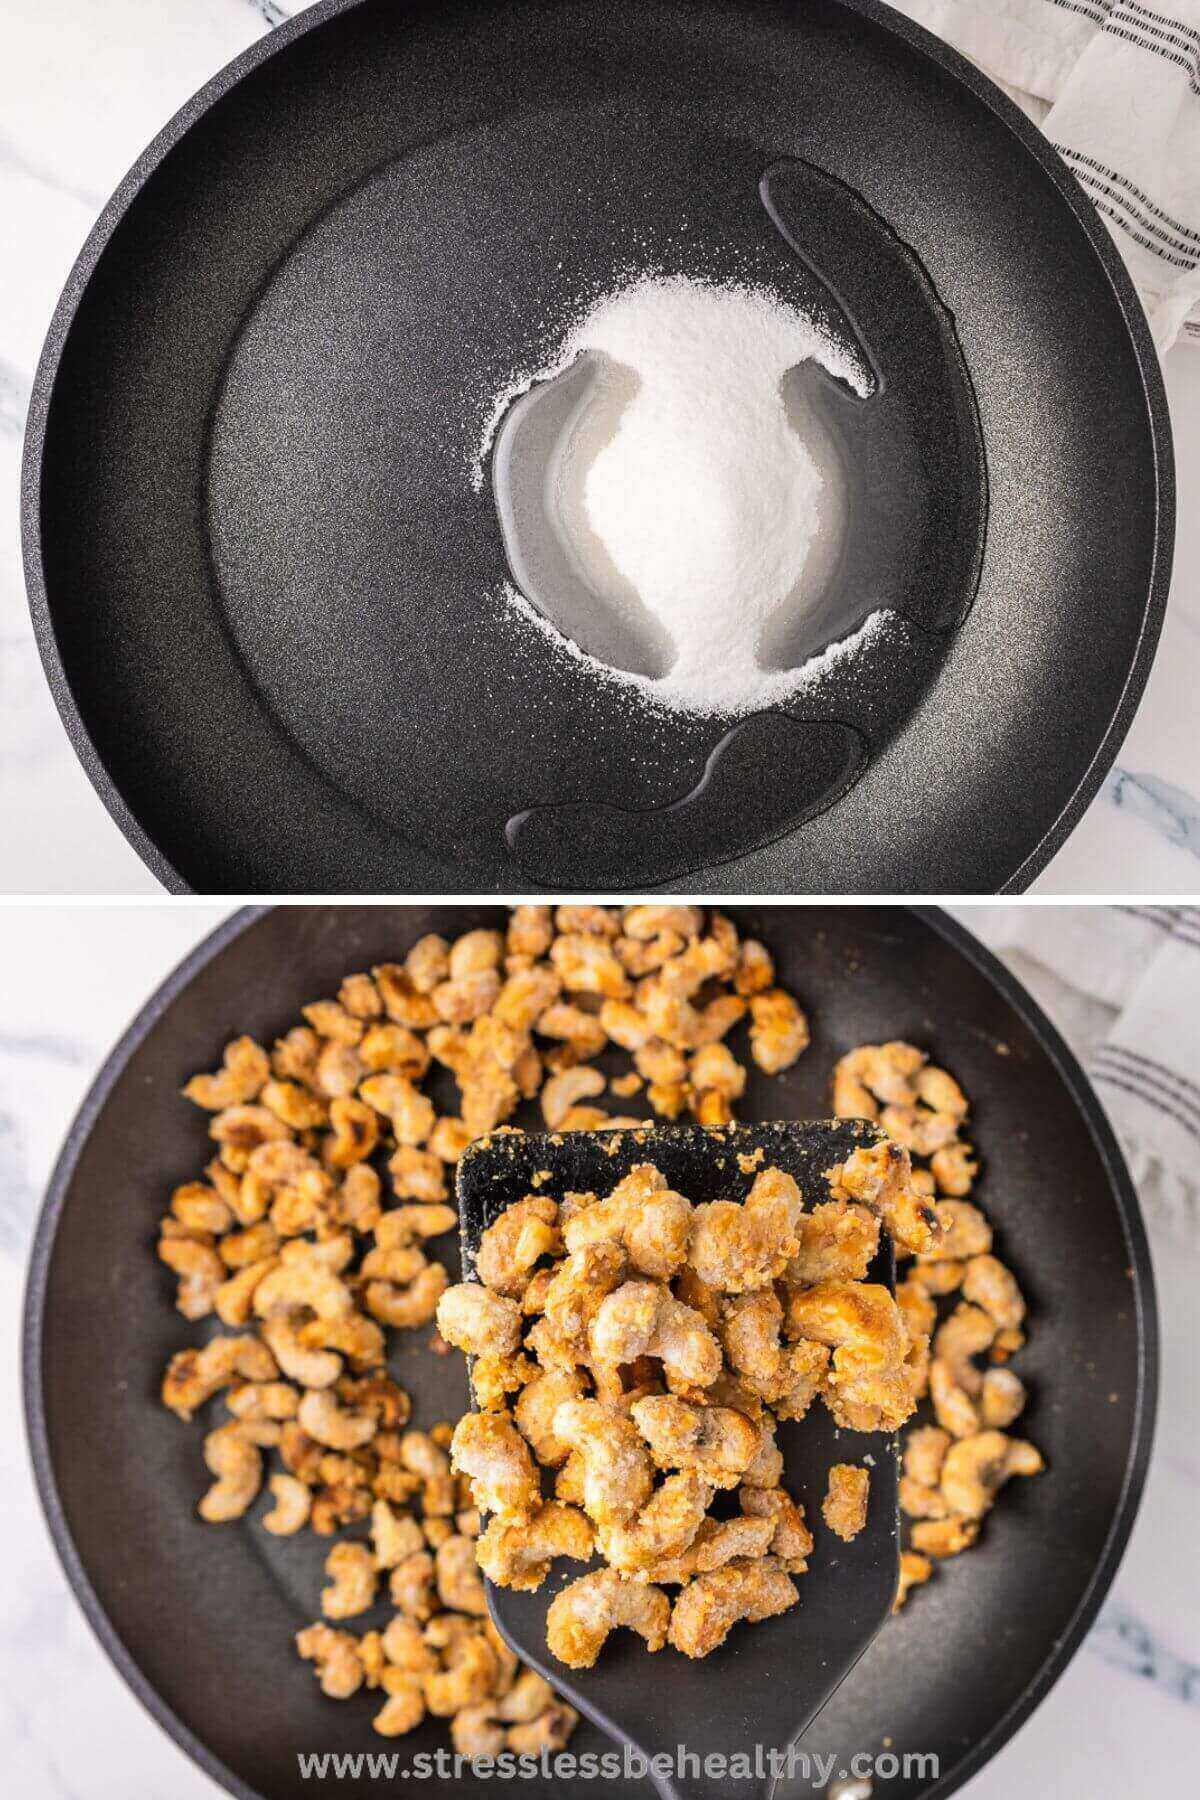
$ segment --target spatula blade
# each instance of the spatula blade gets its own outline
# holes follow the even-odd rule
[[[617,1755],[672,1758],[672,1771],[648,1771],[660,1794],[753,1795],[770,1791],[773,1755],[786,1751],[852,1668],[889,1613],[898,1580],[898,1440],[895,1434],[840,1431],[819,1402],[803,1421],[780,1424],[778,1441],[785,1458],[784,1486],[803,1503],[817,1542],[808,1571],[796,1578],[801,1600],[791,1611],[758,1624],[736,1626],[723,1645],[705,1659],[692,1661],[668,1647],[651,1658],[641,1640],[624,1630],[612,1633],[593,1669],[568,1670],[546,1648],[546,1613],[555,1595],[584,1570],[577,1562],[560,1564],[536,1593],[486,1585],[493,1618],[508,1643],[572,1705],[617,1741]],[[671,1186],[696,1203],[719,1198],[745,1199],[758,1168],[777,1166],[794,1176],[809,1207],[828,1196],[825,1172],[882,1135],[866,1121],[835,1121],[733,1126],[712,1130],[696,1126],[563,1134],[501,1133],[473,1144],[459,1164],[458,1191],[465,1277],[472,1277],[480,1236],[501,1212],[529,1193],[607,1192],[638,1163],[654,1162]],[[865,1463],[871,1473],[867,1526],[850,1544],[843,1543],[824,1528],[819,1514],[829,1467],[835,1462]],[[868,1278],[894,1289],[894,1256],[885,1238]]]

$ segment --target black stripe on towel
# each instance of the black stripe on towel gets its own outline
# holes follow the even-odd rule
[[[1140,207],[1118,184],[1123,180],[1118,174],[1068,146],[1060,143],[1054,146],[1075,168],[1076,177],[1089,188],[1104,193],[1118,205],[1123,206],[1136,221],[1170,248],[1184,255],[1200,256],[1200,234],[1178,225],[1150,202]],[[1122,187],[1132,188],[1132,184],[1125,182]]]
[[[1196,1124],[1200,1128],[1200,1088],[1158,1061],[1131,1050],[1122,1045],[1109,1043],[1100,1047],[1096,1054],[1119,1065],[1124,1073],[1151,1081],[1167,1090],[1178,1103],[1194,1111]]]
[[[1138,1085],[1125,1080],[1114,1073],[1101,1067],[1095,1067],[1094,1076],[1097,1083],[1110,1086],[1140,1100],[1171,1118],[1200,1146],[1200,1132],[1186,1117],[1164,1101],[1160,1095],[1145,1091]]]
[[[1118,11],[1122,13],[1138,15],[1145,24],[1145,29],[1152,30],[1159,26],[1158,35],[1182,48],[1192,47],[1200,50],[1200,31],[1177,19],[1157,13],[1142,5],[1139,0],[1119,0]],[[1139,22],[1136,18],[1131,23]]]

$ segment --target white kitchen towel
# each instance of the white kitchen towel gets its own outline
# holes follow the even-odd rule
[[[1087,1020],[1072,1031],[1068,1022],[1070,1007],[1059,1000],[1052,1009],[1084,1060],[1125,1150],[1145,1207],[1193,1241],[1200,1240],[1200,909],[1163,907],[1027,907],[962,909],[958,916],[995,951],[1027,975],[1019,959],[1027,959],[1094,1003]]]
[[[1164,353],[1177,339],[1200,346],[1200,0],[954,0],[892,0],[892,4],[968,56],[1017,100],[1058,149],[1106,221],[1139,290],[1158,349]]]

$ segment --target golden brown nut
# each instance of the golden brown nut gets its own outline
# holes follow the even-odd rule
[[[691,1470],[714,1488],[736,1487],[759,1450],[759,1433],[750,1420],[734,1408],[693,1403],[674,1395],[656,1395],[635,1401],[630,1410],[633,1421],[648,1445],[658,1468]]]
[[[522,1315],[517,1302],[476,1282],[467,1282],[448,1288],[441,1294],[436,1310],[438,1329],[447,1342],[472,1355],[493,1354],[507,1356],[516,1352],[521,1342]]]
[[[803,1573],[807,1567],[807,1559],[813,1548],[814,1540],[806,1521],[803,1507],[781,1487],[762,1488],[743,1485],[739,1496],[744,1512],[749,1516],[771,1521],[772,1534],[767,1547],[789,1573]]]
[[[476,1545],[474,1540],[452,1533],[438,1545],[435,1555],[435,1574],[439,1598],[448,1609],[479,1617],[487,1614],[486,1598],[476,1561]]]
[[[860,1533],[866,1524],[870,1473],[866,1468],[848,1464],[835,1464],[829,1468],[827,1492],[822,1505],[822,1515],[828,1528],[845,1541],[850,1541]]]
[[[707,1511],[714,1488],[694,1470],[689,1468],[672,1474],[658,1487],[638,1514],[626,1523],[601,1526],[598,1532],[600,1548],[610,1566],[628,1574],[643,1571],[660,1562],[682,1555],[693,1541]]]
[[[939,1210],[913,1183],[911,1165],[907,1152],[898,1145],[886,1139],[871,1146],[857,1148],[843,1165],[829,1173],[835,1197],[856,1201],[878,1214],[899,1247],[921,1254],[930,1254],[942,1243]]]
[[[667,1595],[656,1586],[624,1578],[616,1570],[604,1568],[583,1576],[566,1586],[552,1602],[547,1615],[547,1645],[551,1654],[571,1668],[593,1667],[610,1632],[619,1627],[631,1628],[644,1638],[648,1651],[657,1652],[666,1641],[671,1609]]]
[[[591,1353],[598,1364],[613,1367],[648,1356],[660,1359],[668,1384],[685,1388],[707,1387],[720,1371],[721,1353],[719,1344],[701,1316],[671,1294],[664,1285],[646,1281],[628,1281],[603,1298],[589,1327],[588,1340]]]
[[[343,1542],[334,1546],[327,1558],[325,1567],[331,1583],[321,1593],[322,1611],[327,1619],[342,1619],[354,1616],[368,1609],[374,1603],[378,1574],[372,1552],[364,1543]]]
[[[947,1451],[941,1474],[941,1492],[951,1512],[968,1519],[979,1519],[991,1506],[1001,1486],[1013,1475],[1032,1475],[1042,1471],[1045,1462],[1032,1444],[1010,1438],[998,1430],[985,1430],[972,1437],[956,1441]]]
[[[596,1525],[628,1524],[648,1502],[653,1485],[653,1467],[649,1452],[634,1422],[595,1399],[568,1400],[557,1408],[553,1421],[555,1436],[581,1459],[581,1504]]]
[[[671,1612],[669,1639],[672,1646],[691,1658],[705,1657],[718,1647],[738,1621],[757,1622],[789,1609],[800,1597],[793,1581],[776,1558],[769,1556],[755,1559],[737,1559],[709,1573],[699,1575],[682,1590]]]
[[[326,1624],[317,1623],[299,1632],[295,1640],[297,1651],[302,1658],[313,1662],[323,1691],[329,1698],[340,1699],[350,1698],[363,1684],[364,1672],[357,1642],[351,1633],[335,1630]]]
[[[563,1241],[557,1228],[558,1206],[549,1196],[532,1194],[507,1208],[482,1234],[476,1258],[476,1275],[485,1287],[501,1294],[520,1296],[534,1267],[543,1256],[560,1254]]]
[[[819,1203],[811,1212],[801,1213],[796,1222],[798,1249],[784,1271],[785,1282],[795,1286],[808,1286],[829,1280],[863,1280],[878,1249],[880,1229],[880,1217],[864,1206],[838,1201]]]
[[[962,1291],[966,1300],[977,1305],[987,1312],[998,1329],[1012,1330],[1021,1326],[1025,1318],[1026,1306],[1014,1276],[995,1256],[988,1254],[972,1255],[967,1261],[962,1284]]]
[[[683,1266],[693,1214],[690,1202],[668,1188],[664,1176],[651,1164],[638,1165],[601,1201],[590,1195],[570,1195],[563,1211],[563,1242],[571,1253],[593,1244],[610,1241],[623,1247],[632,1270],[667,1281]]]
[[[555,1432],[554,1421],[558,1407],[568,1401],[581,1398],[585,1392],[584,1379],[577,1370],[538,1370],[521,1390],[514,1405],[514,1418],[519,1430],[530,1444],[539,1463],[548,1467],[557,1467],[566,1460],[571,1447]],[[474,1375],[477,1382],[479,1366],[477,1362]]]
[[[204,1460],[215,1481],[198,1504],[197,1512],[207,1522],[227,1522],[241,1516],[255,1499],[261,1486],[263,1469],[260,1445],[278,1440],[279,1425],[235,1420],[209,1433],[204,1440]]]
[[[930,1557],[944,1559],[961,1553],[972,1546],[977,1539],[980,1527],[977,1519],[954,1516],[941,1519],[921,1520],[913,1525],[911,1533],[912,1545],[916,1551]]]
[[[227,1044],[223,1053],[223,1067],[214,1074],[197,1075],[188,1082],[183,1090],[184,1096],[203,1109],[216,1112],[255,1100],[270,1075],[270,1064],[266,1052],[251,1038],[243,1036]]]
[[[593,1552],[593,1529],[583,1511],[557,1501],[544,1502],[529,1519],[515,1524],[498,1518],[492,1520],[476,1544],[479,1566],[485,1575],[498,1585],[529,1591],[538,1588],[549,1572],[552,1560],[561,1556],[586,1562]]]
[[[787,1308],[788,1333],[829,1345],[834,1352],[824,1391],[825,1401],[839,1425],[858,1430],[895,1430],[910,1416],[915,1404],[906,1367],[909,1341],[900,1310],[892,1294],[879,1284],[832,1282],[790,1293]]]
[[[905,1602],[912,1587],[928,1582],[933,1570],[933,1565],[929,1558],[911,1550],[902,1550],[900,1558],[900,1566],[898,1588],[892,1609],[893,1613],[899,1612]]]
[[[724,1303],[721,1333],[729,1365],[755,1394],[770,1404],[779,1419],[801,1419],[827,1379],[830,1353],[826,1346],[803,1339],[787,1348],[781,1343],[784,1309],[774,1289],[768,1288],[732,1297]]]
[[[269,1349],[252,1335],[215,1337],[202,1347],[181,1351],[172,1357],[164,1377],[161,1394],[164,1403],[186,1421],[201,1406],[221,1389],[238,1380],[268,1381],[279,1372]]]
[[[540,1487],[528,1446],[508,1416],[495,1412],[466,1414],[455,1428],[450,1450],[452,1468],[470,1477],[475,1501],[481,1511],[495,1513],[504,1518],[527,1518],[540,1502]]]
[[[716,1201],[694,1207],[693,1226],[689,1250],[690,1259],[702,1281],[723,1292],[738,1292],[766,1286],[780,1275],[798,1250],[797,1223],[803,1206],[794,1178],[775,1168],[763,1170],[755,1180],[744,1203]]]
[[[794,999],[782,989],[777,988],[753,993],[749,1001],[752,1020],[750,1036],[751,1051],[755,1061],[766,1074],[775,1075],[792,1066],[809,1044],[810,1036],[807,1018]]]

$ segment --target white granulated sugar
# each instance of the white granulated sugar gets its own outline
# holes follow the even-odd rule
[[[650,275],[634,280],[599,300],[570,331],[550,366],[509,386],[492,407],[477,470],[506,409],[519,393],[564,371],[583,350],[601,353],[637,376],[636,387],[581,483],[585,521],[608,562],[668,634],[675,655],[667,673],[658,679],[603,668],[669,707],[699,712],[739,713],[783,699],[848,653],[874,622],[798,670],[767,670],[758,659],[765,626],[798,589],[819,533],[829,530],[834,497],[816,460],[788,417],[781,383],[789,370],[813,357],[862,393],[869,390],[866,373],[810,319],[762,288]]]

